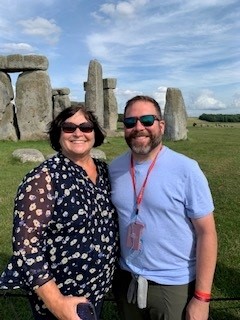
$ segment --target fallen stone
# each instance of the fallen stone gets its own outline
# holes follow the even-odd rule
[[[92,158],[100,159],[102,160],[106,160],[106,154],[101,150],[94,148],[93,148],[90,153]],[[48,159],[54,156],[57,153],[53,153],[48,155],[47,156],[46,158]]]
[[[23,163],[28,162],[43,162],[45,159],[43,155],[39,150],[35,149],[25,148],[27,149],[16,149],[12,154],[13,157],[19,160]]]
[[[93,158],[98,159],[106,160],[106,154],[101,150],[93,148],[90,153]]]

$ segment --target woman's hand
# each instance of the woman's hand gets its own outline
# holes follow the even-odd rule
[[[54,280],[51,280],[46,283],[37,289],[36,288],[36,292],[40,298],[41,298],[48,309],[57,319],[62,320],[80,320],[79,316],[78,316],[76,311],[78,303],[86,303],[89,301],[85,297],[81,297],[67,296],[62,295]]]

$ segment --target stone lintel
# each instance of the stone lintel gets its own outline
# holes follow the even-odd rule
[[[27,55],[13,54],[15,55],[1,56],[0,57],[0,70],[10,73],[27,71],[40,70],[46,71],[48,68],[49,64],[48,60],[45,56],[39,55]]]
[[[117,80],[116,78],[106,78],[104,79],[103,80],[103,89],[114,89],[116,88]],[[88,83],[86,80],[83,84],[84,90],[85,91],[86,91]]]
[[[106,78],[104,79],[103,80],[103,89],[114,89],[116,88],[117,80],[116,78]]]
[[[70,89],[68,88],[53,88],[52,90],[52,94],[53,96],[58,95],[69,95],[70,93]]]

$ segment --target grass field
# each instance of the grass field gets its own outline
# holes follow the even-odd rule
[[[235,320],[240,319],[240,207],[240,124],[232,124],[226,127],[200,121],[194,118],[189,118],[188,139],[184,141],[172,142],[166,140],[165,144],[171,148],[197,160],[208,179],[215,203],[215,215],[219,241],[219,249],[217,267],[214,281],[213,294],[213,301],[211,305],[211,320]],[[23,164],[13,159],[11,155],[16,148],[35,148],[39,150],[45,155],[52,154],[52,150],[46,141],[40,142],[8,142],[0,141],[0,179],[1,183],[0,196],[0,272],[3,270],[11,254],[12,210],[16,189],[22,178],[36,164],[30,163]],[[6,298],[0,297],[0,320],[28,320],[32,319],[26,299],[18,298]],[[99,148],[106,153],[108,162],[127,149],[124,138],[107,138],[107,142]],[[117,320],[115,305],[108,301],[104,307],[103,320]],[[18,315],[14,314],[13,306],[16,311]],[[194,121],[197,125],[193,126]]]

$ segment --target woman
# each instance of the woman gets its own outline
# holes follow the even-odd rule
[[[52,148],[59,153],[44,162],[27,174],[19,188],[15,201],[13,240],[14,253],[11,260],[2,276],[2,284],[6,284],[4,288],[24,288],[28,291],[35,320],[50,320],[54,319],[67,320],[79,320],[76,310],[78,303],[90,301],[95,307],[97,315],[99,316],[104,297],[110,288],[116,260],[117,244],[117,227],[116,214],[110,199],[110,187],[107,166],[104,162],[92,158],[90,154],[92,148],[101,145],[104,139],[104,134],[95,117],[91,111],[86,110],[83,106],[77,105],[63,110],[50,124],[48,132]]]

